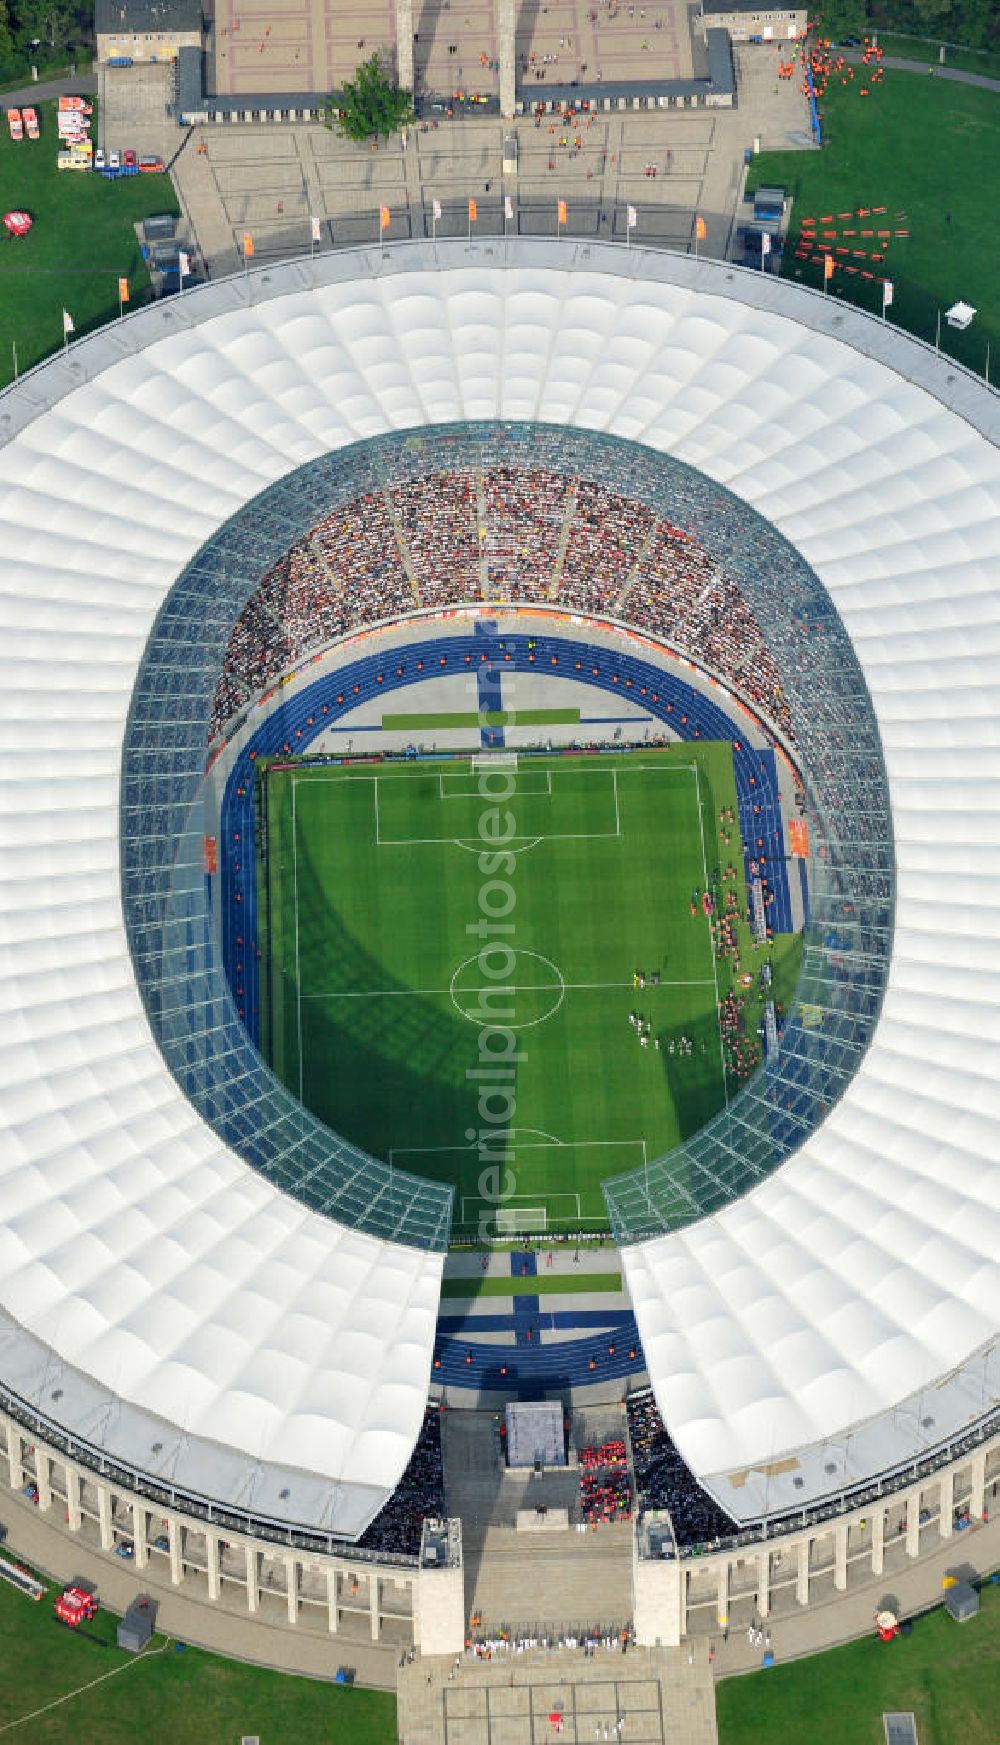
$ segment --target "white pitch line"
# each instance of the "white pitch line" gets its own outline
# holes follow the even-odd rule
[[[587,1141],[574,1141],[552,1140],[546,1143],[536,1141],[531,1143],[514,1142],[513,1149],[518,1152],[539,1149],[557,1149],[569,1151],[577,1149],[603,1149],[642,1146],[645,1153],[646,1139],[624,1139],[616,1141],[595,1140]],[[478,1144],[474,1141],[465,1145],[425,1147],[401,1147],[390,1150],[390,1158],[400,1158],[408,1156],[439,1154],[467,1156],[478,1152]],[[499,1130],[496,1135],[490,1135],[491,1139],[503,1137]],[[531,1194],[511,1197],[532,1198]],[[474,1199],[482,1196],[467,1196]]]
[[[314,992],[301,995],[301,999],[360,999],[390,997],[427,997],[457,994],[478,995],[482,990],[475,987],[453,990],[449,987],[424,989],[397,988],[380,990],[374,989],[351,991]],[[553,992],[561,988],[565,991],[605,991],[629,989],[635,987],[631,981],[573,984],[558,982],[497,987],[499,992],[515,994],[526,992]],[[664,988],[675,987],[713,987],[713,979],[663,980],[657,985]]]
[[[296,780],[293,776],[292,786],[293,883],[295,927],[295,969],[297,1008],[297,1027],[299,1082],[299,1101],[303,1100],[303,1083],[304,1077],[302,1023],[302,1001],[300,967],[300,943],[297,838]]]
[[[709,916],[709,937],[715,987],[717,1032],[723,1078],[725,1102],[728,1109],[728,1079],[719,1013],[719,996],[716,954],[712,942],[711,919]],[[700,774],[697,764],[695,764],[696,801],[699,820],[703,865],[703,890],[707,890],[707,857],[700,787]]]
[[[613,768],[611,772],[613,780],[613,792],[615,808],[616,824],[616,838],[621,838],[621,827],[620,816],[618,783],[617,778],[617,770]]]

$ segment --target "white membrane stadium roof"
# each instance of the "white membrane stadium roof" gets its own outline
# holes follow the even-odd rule
[[[150,1416],[179,1427],[208,1489],[227,1471],[294,1470],[330,1487],[323,1518],[353,1530],[399,1479],[418,1429],[427,1388],[442,1259],[347,1231],[276,1192],[222,1145],[182,1096],[153,1045],[127,948],[120,901],[117,796],[123,729],[140,658],[156,612],[184,565],[224,519],[289,470],[327,451],[391,429],[496,416],[605,430],[672,453],[741,495],[799,548],[829,590],[857,647],[883,734],[898,846],[897,936],[883,1015],[864,1067],[824,1124],[773,1178],[717,1217],[628,1251],[624,1263],[657,1396],[682,1452],[699,1474],[761,1461],[879,1412],[968,1359],[1000,1326],[1000,459],[976,423],[996,429],[998,403],[966,376],[890,330],[773,280],[643,252],[514,242],[506,247],[424,246],[277,268],[191,294],[77,345],[0,400],[0,797],[3,853],[0,863],[0,1311],[21,1330],[15,1386],[36,1400],[60,1365],[80,1378],[62,1399],[114,1397],[117,1440],[135,1450]]]

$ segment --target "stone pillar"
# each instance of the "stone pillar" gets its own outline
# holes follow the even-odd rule
[[[284,1559],[288,1621],[292,1625],[296,1624],[298,1615],[297,1579],[297,1566],[295,1558],[290,1554],[286,1554]]]
[[[12,1490],[21,1490],[25,1482],[24,1470],[22,1462],[22,1440],[20,1432],[9,1419],[6,1424],[6,1438],[9,1468],[9,1482]]]
[[[133,1540],[136,1569],[145,1569],[149,1562],[148,1539],[148,1530],[149,1510],[138,1502],[134,1502],[132,1507],[133,1523]]]
[[[634,1625],[638,1643],[643,1646],[678,1647],[686,1630],[687,1581],[685,1568],[677,1559],[643,1558],[638,1556],[637,1536],[633,1533],[633,1571]],[[429,1652],[424,1646],[423,1570],[418,1593],[420,1624],[419,1640],[422,1651]]]
[[[849,1530],[847,1523],[843,1522],[837,1525],[834,1532],[834,1588],[839,1591],[845,1591],[847,1586]]]
[[[102,1483],[97,1484],[98,1514],[101,1548],[105,1551],[111,1551],[113,1544],[113,1534],[111,1493],[107,1486]]]
[[[804,1606],[808,1604],[809,1597],[810,1563],[811,1542],[808,1538],[798,1543],[797,1554],[796,1599],[799,1605]]]
[[[66,1463],[64,1468],[67,1505],[67,1517],[69,1529],[73,1533],[79,1532],[82,1524],[81,1501],[81,1477],[75,1468]]]
[[[257,1613],[259,1600],[258,1585],[259,1575],[258,1552],[248,1543],[245,1547],[246,1573],[246,1583],[249,1613],[253,1614]]]
[[[330,1634],[336,1634],[338,1629],[338,1573],[336,1567],[328,1567],[326,1574],[328,1605],[328,1626]]]
[[[879,1576],[883,1573],[884,1563],[885,1510],[882,1504],[878,1504],[875,1509],[872,1520],[872,1542],[871,1563],[872,1575]]]
[[[770,1588],[770,1552],[767,1548],[757,1553],[757,1609],[759,1616],[763,1620],[769,1616]]]
[[[916,1558],[919,1554],[919,1541],[920,1490],[906,1498],[906,1523],[905,1546],[907,1557]]]
[[[414,91],[413,13],[412,0],[396,0],[397,82],[400,87],[409,91]]]
[[[971,1475],[970,1514],[974,1520],[982,1520],[985,1510],[985,1492],[986,1458],[985,1451],[981,1450],[973,1456],[971,1467]]]
[[[371,1636],[373,1641],[378,1641],[380,1633],[379,1614],[379,1576],[373,1571],[369,1577],[369,1598],[371,1621]]]
[[[729,1603],[729,1582],[730,1570],[728,1557],[719,1566],[717,1573],[717,1620],[720,1627],[724,1628],[728,1626]]]
[[[205,1540],[208,1596],[210,1602],[218,1601],[220,1593],[220,1568],[218,1535],[212,1530],[206,1527],[204,1536]]]
[[[52,1501],[50,1457],[46,1452],[36,1447],[36,1481],[38,1493],[38,1509],[44,1513],[51,1509]]]
[[[169,1557],[171,1582],[176,1586],[180,1585],[182,1580],[182,1557],[181,1528],[175,1517],[171,1516],[167,1521]]]
[[[500,107],[502,117],[508,119],[514,116],[516,95],[515,40],[515,0],[498,0],[497,20],[498,52],[500,67],[499,82]]]
[[[954,1517],[954,1473],[953,1468],[942,1475],[939,1482],[939,1534],[942,1539],[952,1536]]]

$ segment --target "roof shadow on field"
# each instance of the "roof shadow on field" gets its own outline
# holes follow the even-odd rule
[[[307,997],[303,1000],[304,1044],[303,1101],[316,1115],[351,1142],[387,1160],[392,1149],[399,1167],[440,1180],[457,1181],[469,1129],[478,1129],[478,1085],[466,1073],[477,1064],[479,1028],[449,1008],[410,991],[345,925],[308,855],[300,853],[298,867],[299,917],[298,950],[300,963],[309,964],[309,981],[318,988],[337,989],[340,997]],[[449,1149],[440,1159],[413,1155],[421,1147]],[[297,1063],[294,1047],[287,1053]]]
[[[724,1104],[725,1099],[719,1050],[718,1020],[713,1011],[695,1020],[689,1020],[669,1031],[659,1030],[661,1063],[676,1114],[682,1143],[695,1135]],[[682,1033],[693,1043],[691,1054],[670,1053],[670,1040],[678,1043]]]

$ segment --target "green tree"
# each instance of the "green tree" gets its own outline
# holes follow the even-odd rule
[[[13,57],[13,42],[9,22],[6,0],[0,0],[0,66],[6,65]]]
[[[849,36],[861,36],[869,31],[870,27],[866,13],[864,0],[827,0],[819,21],[820,33],[832,41],[842,42]]]
[[[49,53],[61,53],[75,48],[85,39],[87,32],[87,15],[78,0],[14,0],[10,9],[20,44],[26,49],[31,41],[37,39]]]
[[[360,143],[375,138],[386,138],[415,119],[411,93],[394,85],[383,69],[379,56],[375,54],[358,67],[353,81],[346,81],[341,96],[328,98],[326,106],[329,112],[328,127],[335,123],[341,136]]]

